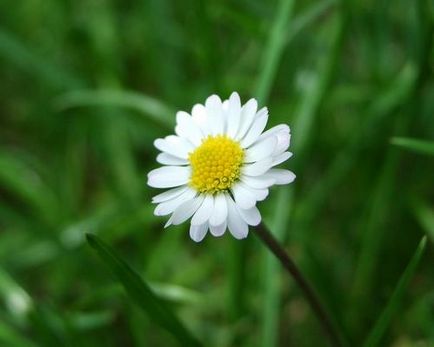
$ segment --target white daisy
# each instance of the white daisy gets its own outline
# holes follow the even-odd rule
[[[289,170],[272,168],[291,157],[292,153],[287,151],[290,141],[290,130],[287,125],[281,124],[263,132],[268,120],[268,111],[266,107],[257,111],[257,101],[251,98],[245,105],[241,105],[239,95],[235,92],[224,102],[216,95],[212,95],[206,100],[205,105],[197,104],[193,107],[191,114],[181,111],[176,114],[175,135],[170,135],[154,142],[155,147],[161,151],[156,160],[163,166],[148,173],[148,185],[157,188],[172,188],[152,198],[152,202],[157,204],[154,214],[158,216],[171,215],[165,226],[181,224],[190,218],[190,238],[199,243],[209,230],[213,236],[222,236],[227,228],[236,239],[247,238],[249,225],[256,226],[261,222],[261,216],[256,206],[257,201],[263,201],[268,195],[270,186],[292,183],[296,176]]]

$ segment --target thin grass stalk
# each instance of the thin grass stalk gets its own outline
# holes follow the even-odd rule
[[[323,306],[316,293],[302,274],[295,263],[269,230],[265,226],[264,224],[260,224],[255,230],[256,234],[260,239],[276,257],[281,263],[298,285],[312,309],[323,329],[329,339],[332,346],[339,347],[343,345],[341,339],[334,326],[327,312]]]

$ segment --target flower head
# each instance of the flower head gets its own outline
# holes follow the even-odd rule
[[[291,157],[292,153],[287,151],[290,141],[290,130],[287,125],[281,124],[263,132],[268,120],[268,111],[266,107],[257,111],[257,100],[251,99],[242,106],[238,95],[235,91],[224,103],[218,96],[212,95],[206,100],[205,105],[197,104],[193,107],[191,114],[181,111],[176,114],[175,135],[170,135],[162,139],[157,139],[153,145],[162,152],[157,156],[157,161],[164,166],[148,173],[148,185],[157,188],[172,188],[152,198],[157,205],[153,214],[160,216],[171,215],[165,227],[180,224],[190,219],[190,237],[197,242],[201,241],[209,230],[213,236],[222,236],[227,228],[235,238],[241,239],[247,237],[249,225],[254,226],[260,224],[261,216],[256,206],[257,201],[262,201],[267,197],[271,186],[291,183],[296,177],[290,170],[273,168]]]

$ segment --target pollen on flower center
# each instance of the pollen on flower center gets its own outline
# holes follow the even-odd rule
[[[189,159],[192,170],[190,185],[198,191],[202,193],[209,193],[214,194],[229,189],[240,176],[240,168],[244,159],[244,152],[239,143],[231,139],[224,135],[219,135],[215,136],[209,136],[203,140],[202,144],[189,154]]]

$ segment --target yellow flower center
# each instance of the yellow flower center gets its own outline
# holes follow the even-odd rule
[[[224,135],[219,135],[215,136],[209,136],[201,142],[203,143],[189,154],[189,159],[192,170],[190,185],[198,191],[202,193],[209,193],[214,194],[229,189],[240,176],[240,168],[244,159],[244,152],[239,143],[231,139]]]

